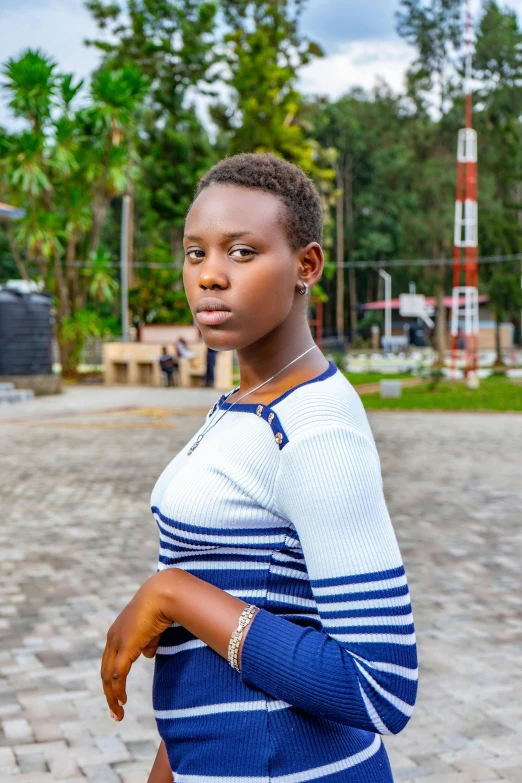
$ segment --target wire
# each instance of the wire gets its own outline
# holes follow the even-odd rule
[[[338,265],[342,268],[382,268],[407,267],[454,266],[454,258],[445,258],[443,259],[410,259],[388,260],[360,261],[348,262]],[[505,263],[522,260],[522,253],[518,254],[487,256],[477,258],[479,264],[500,263]],[[130,269],[161,269],[181,271],[181,267],[171,263],[153,263],[133,262]],[[79,268],[91,268],[90,264],[84,261],[65,262],[64,266],[71,266]],[[325,263],[324,268],[338,268],[337,263]],[[107,266],[114,268],[120,268],[120,262],[111,262]],[[465,265],[464,259],[461,265]]]

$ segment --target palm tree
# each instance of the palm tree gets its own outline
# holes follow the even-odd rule
[[[89,266],[83,270],[83,274],[89,281],[89,286],[88,291],[91,298],[97,302],[101,302],[112,303],[118,290],[119,286],[112,270],[112,261],[110,253],[103,249],[99,249],[90,255],[89,260]]]
[[[27,119],[31,122],[34,133],[39,133],[43,127],[49,120],[58,82],[55,72],[56,63],[42,51],[38,49],[27,49],[19,59],[9,58],[2,72],[8,81],[3,85],[11,94],[11,99],[8,104],[16,117]]]
[[[101,233],[110,201],[114,197],[122,194],[129,188],[133,154],[132,137],[136,127],[135,116],[136,110],[148,87],[148,83],[138,69],[130,66],[115,70],[104,68],[98,70],[93,77],[91,88],[92,105],[84,114],[85,127],[92,139],[88,165],[88,176],[93,184],[93,225],[89,245],[89,254],[97,250],[101,240]]]
[[[130,184],[136,110],[148,85],[136,67],[127,67],[116,70],[105,67],[96,72],[92,81],[89,106],[77,110],[74,104],[84,85],[70,74],[58,74],[55,62],[41,51],[28,49],[17,59],[11,58],[3,68],[4,86],[10,96],[9,105],[16,117],[26,120],[26,129],[13,135],[0,133],[0,186],[10,202],[26,207],[26,217],[11,234],[17,255],[37,264],[45,286],[55,294],[57,313],[57,332],[63,368],[72,369],[79,348],[74,341],[81,341],[87,327],[75,329],[75,321],[84,313],[87,300],[112,301],[118,285],[111,272],[110,259],[99,249],[104,222],[111,199],[126,192]],[[81,258],[90,259],[87,274],[80,274]]]

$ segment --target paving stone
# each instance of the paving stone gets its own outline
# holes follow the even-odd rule
[[[2,721],[2,726],[5,737],[13,741],[24,739],[32,738],[32,730],[30,725],[26,719],[12,719]]]
[[[503,775],[503,770],[509,768],[516,767],[520,762],[520,755],[516,755],[513,752],[513,755],[507,756],[503,756],[489,757],[484,759],[484,765],[500,773],[500,775]]]
[[[454,763],[453,765],[457,770],[466,774],[474,781],[487,781],[495,778],[499,779],[499,776],[494,774],[492,769],[476,761],[470,760],[462,760]]]
[[[519,763],[516,767],[506,768],[501,771],[502,778],[511,783],[522,783],[522,767]]]
[[[115,770],[119,775],[123,783],[146,783],[152,764],[135,764],[120,765],[116,765]]]
[[[149,760],[154,760],[156,756],[159,742],[145,741],[135,741],[133,742],[126,742],[126,745],[132,757],[138,761]]]
[[[110,733],[109,735],[99,736],[94,738],[95,744],[101,752],[111,755],[118,755],[127,756],[128,752],[127,748],[120,738],[116,735]]]
[[[4,776],[16,774],[20,771],[14,754],[10,747],[0,747],[0,776]]]
[[[194,432],[217,395],[214,390],[76,389],[60,398],[36,400],[17,414],[0,411],[2,435],[16,446],[0,454],[0,494],[3,512],[0,530],[0,567],[0,619],[8,621],[0,652],[0,774],[1,783],[101,782],[137,783],[146,781],[159,741],[151,703],[152,661],[138,659],[131,672],[125,720],[119,725],[110,720],[98,673],[107,627],[155,568],[158,534],[148,506],[151,488],[162,469]],[[522,783],[522,701],[514,696],[522,691],[522,602],[520,510],[522,506],[522,470],[520,464],[522,416],[463,414],[381,413],[369,414],[381,458],[386,497],[408,576],[418,643],[420,673],[418,702],[407,728],[397,736],[384,738],[396,780],[401,783],[489,783],[500,780]],[[163,409],[179,409],[163,420],[175,427],[157,428],[153,418],[128,412],[109,411],[121,398],[149,409],[154,397]],[[49,771],[23,772],[15,760],[41,764],[42,754]],[[193,392],[201,411],[180,410]]]
[[[49,764],[50,771],[55,780],[65,780],[75,776],[80,776],[81,772],[73,758],[61,757],[52,760]]]
[[[22,773],[45,772],[49,771],[48,768],[47,763],[43,754],[31,754],[27,755],[18,755],[17,758],[18,765]]]
[[[414,755],[411,757],[413,762],[424,770],[426,770],[426,774],[430,775],[437,774],[449,774],[453,772],[450,766],[438,756],[432,753],[433,754],[429,754],[416,756]]]
[[[410,783],[468,783],[469,778],[462,774],[455,773],[449,774],[445,773],[441,775],[438,774],[412,778]]]
[[[16,703],[11,703],[13,704],[8,704],[0,705],[0,719],[9,717],[14,716],[22,710],[21,705]]]
[[[60,724],[53,720],[45,722],[39,719],[36,721],[31,721],[31,724],[36,741],[41,742],[47,742],[62,740],[63,734],[60,728]]]
[[[108,764],[94,764],[92,765],[84,765],[82,768],[88,780],[94,783],[121,783],[121,778]]]
[[[14,751],[17,756],[21,755],[26,756],[32,754],[34,755],[43,754],[47,761],[60,756],[67,751],[67,744],[63,741],[57,741],[55,742],[50,741],[21,745],[14,745]]]

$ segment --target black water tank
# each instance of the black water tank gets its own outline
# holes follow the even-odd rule
[[[0,292],[0,376],[48,375],[52,373],[52,343],[53,335],[52,300],[50,295],[43,293],[21,293],[13,289],[3,288]]]

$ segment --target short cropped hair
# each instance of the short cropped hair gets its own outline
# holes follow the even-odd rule
[[[198,185],[195,198],[212,183],[238,186],[261,190],[273,194],[279,198],[286,207],[283,222],[292,249],[296,250],[306,246],[311,242],[322,243],[323,215],[320,197],[312,181],[302,169],[270,153],[241,153],[224,159],[209,170],[201,179]]]

